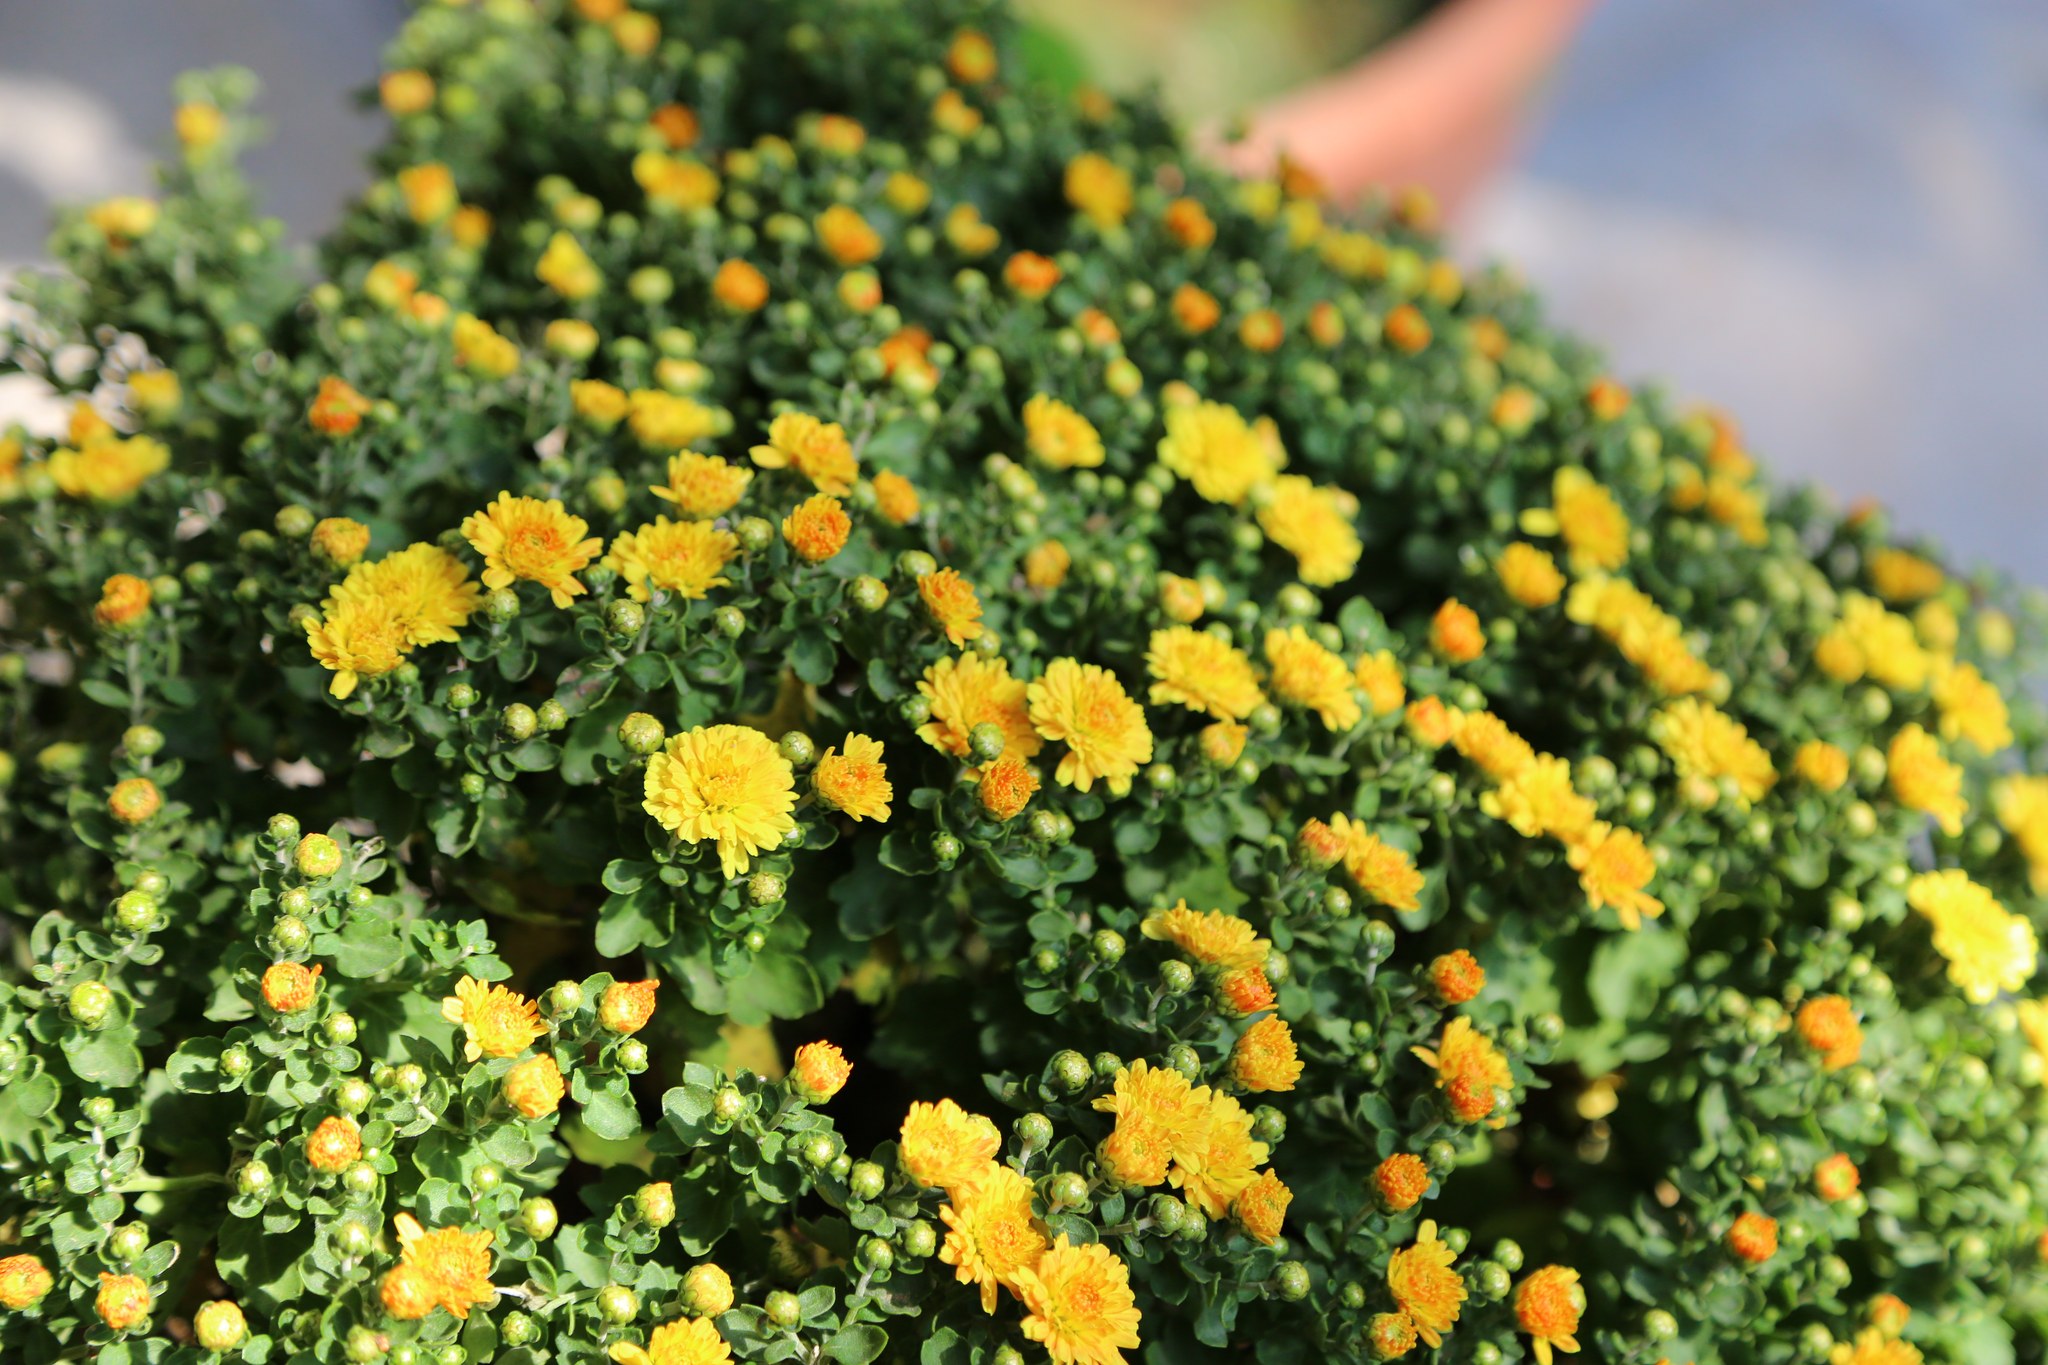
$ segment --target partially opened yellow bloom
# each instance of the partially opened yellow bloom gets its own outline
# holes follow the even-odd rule
[[[520,580],[534,581],[547,589],[556,608],[567,608],[586,588],[574,575],[596,558],[604,546],[601,538],[587,537],[588,525],[583,519],[567,513],[559,499],[544,500],[502,493],[483,511],[468,516],[462,526],[462,535],[486,561],[482,581],[488,588],[505,588]]]

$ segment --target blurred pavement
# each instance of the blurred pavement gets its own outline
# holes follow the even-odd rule
[[[1522,160],[1461,227],[1463,253],[1512,259],[1565,323],[1605,344],[1619,372],[1731,410],[1761,457],[1781,474],[1889,503],[1901,532],[1934,534],[1966,561],[1982,560],[2047,585],[2048,394],[2048,4],[2029,0],[1613,0],[1597,14],[1548,95]],[[302,236],[315,234],[362,179],[361,155],[378,137],[378,121],[346,100],[375,77],[379,50],[404,9],[401,0],[19,0],[0,6],[0,268],[39,257],[50,204],[148,188],[148,155],[168,140],[170,78],[184,68],[236,62],[261,74],[274,137],[250,162],[269,204]]]

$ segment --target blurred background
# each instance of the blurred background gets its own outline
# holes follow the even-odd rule
[[[1429,182],[1447,203],[1458,256],[1509,259],[1543,292],[1559,320],[1605,345],[1618,372],[1734,413],[1756,452],[1782,475],[1888,504],[1901,534],[1939,537],[1960,557],[2048,583],[2048,229],[2048,4],[2033,0],[1381,0],[1028,0],[1041,22],[1030,56],[1041,72],[1125,89],[1160,80],[1172,105],[1228,156],[1260,161],[1285,142],[1342,192],[1383,177]],[[381,129],[349,96],[370,82],[403,0],[11,0],[0,4],[0,271],[38,259],[52,204],[147,189],[149,159],[168,139],[170,79],[189,67],[238,63],[263,77],[273,140],[250,159],[270,205],[302,238],[317,234],[364,178],[360,160]],[[1224,147],[1219,129],[1233,112],[1252,112],[1248,141]],[[21,413],[24,395],[0,392],[0,422]]]

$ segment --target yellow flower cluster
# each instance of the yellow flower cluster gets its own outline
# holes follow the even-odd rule
[[[362,678],[390,674],[416,647],[453,641],[480,603],[480,589],[457,558],[437,545],[421,543],[356,567],[331,591],[318,616],[308,616],[304,628],[313,659],[335,673],[328,691],[338,699],[350,696]]]
[[[1719,690],[1725,683],[1720,674],[1697,657],[1686,642],[1681,625],[1638,588],[1622,579],[1592,574],[1574,584],[1566,600],[1566,615],[1573,623],[1589,626],[1605,637],[1664,695],[1674,697]]]
[[[2025,917],[2011,913],[1988,890],[1957,869],[1918,873],[1907,883],[1907,903],[1930,922],[1934,949],[1947,961],[1949,979],[1974,1004],[1988,1004],[2002,992],[2018,991],[2035,974],[2039,945],[2033,928]]]

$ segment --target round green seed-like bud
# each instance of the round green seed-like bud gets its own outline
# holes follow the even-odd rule
[[[481,773],[469,772],[462,775],[457,785],[464,799],[471,801],[481,800],[486,794],[488,786],[486,778]]]
[[[1192,967],[1187,963],[1178,959],[1168,959],[1161,964],[1158,973],[1161,988],[1169,995],[1183,995],[1193,989],[1196,979]]]
[[[67,1011],[74,1020],[87,1029],[100,1029],[108,1022],[115,1003],[114,992],[102,982],[89,979],[74,986],[67,999]]]
[[[427,1079],[423,1068],[416,1063],[404,1063],[395,1068],[393,1075],[393,1083],[401,1093],[410,1096],[416,1096],[423,1090]]]
[[[340,1082],[334,1089],[335,1104],[342,1112],[351,1115],[360,1114],[369,1107],[374,1098],[374,1092],[370,1084],[358,1077],[349,1077]]]
[[[192,1319],[195,1338],[202,1349],[215,1352],[229,1352],[240,1346],[247,1339],[247,1324],[243,1312],[235,1303],[225,1300],[215,1300],[202,1304]]]
[[[1040,809],[1032,812],[1027,822],[1027,834],[1035,841],[1049,844],[1057,841],[1063,832],[1058,813],[1048,809]]]
[[[532,738],[538,729],[538,717],[533,708],[525,703],[511,703],[500,712],[498,732],[507,740],[516,743]]]
[[[937,1234],[930,1223],[920,1220],[907,1224],[899,1233],[899,1243],[903,1252],[915,1260],[927,1259],[937,1252]]]
[[[581,984],[571,979],[562,979],[549,989],[548,1004],[551,1011],[558,1016],[573,1014],[582,1007],[585,997]]]
[[[639,1313],[639,1297],[632,1289],[624,1285],[614,1283],[603,1286],[598,1295],[598,1305],[600,1314],[606,1322],[616,1325],[622,1325],[632,1321]]]
[[[1023,1354],[1014,1346],[1006,1343],[998,1347],[991,1358],[991,1365],[1025,1365]]]
[[[252,1060],[247,1048],[239,1044],[235,1044],[224,1050],[219,1063],[222,1073],[232,1079],[240,1079],[248,1074],[252,1065]]]
[[[1511,1281],[1509,1271],[1496,1261],[1481,1261],[1472,1271],[1472,1282],[1479,1295],[1488,1300],[1498,1300],[1506,1296],[1510,1289]]]
[[[343,1175],[343,1186],[349,1193],[361,1196],[373,1194],[377,1190],[380,1177],[374,1166],[365,1160],[356,1162],[349,1166]]]
[[[775,527],[766,519],[759,517],[745,517],[738,522],[734,529],[741,548],[748,553],[758,553],[768,548],[774,541],[776,534]]]
[[[729,1124],[737,1122],[746,1112],[746,1099],[737,1088],[729,1085],[721,1088],[714,1095],[713,1116],[722,1123]]]
[[[814,741],[805,732],[792,730],[782,736],[778,744],[778,750],[782,757],[794,767],[805,767],[815,760],[817,753]]]
[[[847,589],[848,598],[857,609],[869,613],[879,612],[887,605],[890,595],[887,585],[873,575],[862,575],[849,582]]]
[[[447,693],[447,703],[450,708],[459,711],[465,711],[476,705],[480,699],[477,689],[469,683],[458,681],[450,686]]]
[[[490,590],[484,597],[483,605],[486,618],[494,624],[507,624],[518,618],[521,613],[521,605],[517,592],[508,587]]]
[[[630,1074],[640,1074],[647,1069],[650,1059],[646,1045],[637,1039],[629,1039],[621,1044],[616,1055],[620,1068]]]
[[[475,1168],[470,1175],[470,1186],[479,1193],[490,1193],[502,1185],[506,1175],[504,1168],[496,1162],[486,1162]]]
[[[552,1236],[559,1224],[558,1212],[552,1200],[545,1197],[535,1196],[522,1201],[519,1212],[520,1228],[537,1241],[543,1241]]]
[[[1029,1150],[1049,1146],[1053,1140],[1054,1132],[1050,1119],[1045,1114],[1033,1112],[1021,1115],[1013,1124],[1013,1131],[1022,1145]],[[1084,1059],[1081,1063],[1085,1069],[1086,1064]],[[1079,1058],[1079,1054],[1075,1052],[1074,1057]]]
[[[311,943],[311,930],[304,920],[294,913],[279,915],[270,928],[270,942],[279,953],[292,954],[303,952]]]
[[[171,890],[169,879],[161,872],[153,868],[148,868],[138,873],[133,880],[132,889],[160,903],[168,896]]]
[[[898,707],[898,715],[905,724],[912,727],[919,727],[930,721],[932,712],[930,700],[919,694],[907,697]]]
[[[1462,1255],[1469,1244],[1470,1236],[1469,1230],[1463,1228],[1453,1227],[1444,1229],[1440,1235],[1442,1242],[1455,1254]]]
[[[1814,1360],[1826,1360],[1835,1344],[1832,1333],[1825,1323],[1808,1323],[1800,1332],[1800,1349],[1806,1358]]]
[[[774,1325],[785,1330],[794,1328],[801,1322],[801,1306],[796,1295],[787,1291],[778,1290],[770,1293],[764,1303],[764,1311]]]
[[[567,724],[568,714],[565,706],[558,700],[551,698],[542,703],[535,712],[540,730],[545,733],[553,733],[559,731]]]
[[[961,841],[956,837],[947,833],[939,833],[932,837],[930,845],[932,855],[942,867],[951,866],[960,856],[963,851]]]
[[[1377,962],[1386,960],[1394,950],[1396,938],[1392,926],[1383,920],[1375,919],[1367,922],[1362,933],[1362,945],[1368,961]]]
[[[708,1262],[694,1266],[684,1275],[681,1286],[684,1310],[696,1316],[715,1317],[731,1309],[735,1299],[731,1278],[721,1266]]]
[[[1177,1234],[1180,1240],[1191,1243],[1199,1243],[1206,1238],[1208,1231],[1208,1219],[1200,1209],[1190,1206],[1186,1211],[1182,1225]]]
[[[1502,1365],[1504,1357],[1499,1347],[1491,1342],[1481,1342],[1473,1347],[1472,1365]]]
[[[768,942],[767,934],[757,927],[749,930],[742,936],[741,943],[744,950],[751,954],[758,954],[766,949]]]
[[[1105,1051],[1096,1053],[1090,1062],[1097,1079],[1113,1079],[1118,1072],[1124,1069],[1123,1059],[1116,1053]]]
[[[334,1233],[334,1245],[346,1257],[358,1257],[368,1254],[374,1245],[374,1235],[370,1227],[362,1220],[351,1218],[338,1225]]]
[[[1186,1204],[1179,1198],[1170,1194],[1160,1193],[1151,1197],[1146,1211],[1159,1232],[1166,1236],[1176,1235],[1185,1224],[1188,1211]]]
[[[1166,1064],[1170,1069],[1178,1071],[1192,1081],[1201,1080],[1202,1068],[1199,1056],[1191,1045],[1184,1043],[1177,1043],[1168,1049],[1165,1059]]]
[[[620,723],[617,734],[621,745],[630,753],[643,756],[652,754],[662,749],[666,736],[665,727],[658,719],[644,712],[634,712],[625,717]]]
[[[806,1163],[815,1169],[822,1170],[828,1168],[839,1153],[836,1137],[829,1134],[818,1134],[807,1140],[802,1147],[801,1155]]]
[[[1057,1172],[1047,1180],[1044,1190],[1045,1197],[1053,1209],[1082,1209],[1088,1204],[1088,1185],[1086,1180],[1075,1171]]]
[[[254,1197],[261,1197],[267,1194],[272,1187],[273,1179],[272,1173],[266,1163],[260,1160],[250,1160],[242,1166],[237,1175],[237,1188],[242,1194]]]
[[[97,1126],[104,1126],[112,1121],[116,1113],[116,1107],[111,1097],[105,1096],[93,1096],[85,1100],[81,1106],[83,1114],[87,1121]]]
[[[130,890],[116,899],[114,906],[114,918],[117,925],[126,932],[137,934],[146,932],[157,924],[159,917],[159,908],[155,900],[139,891]]]
[[[505,1316],[500,1326],[500,1335],[505,1344],[515,1349],[532,1345],[540,1340],[542,1329],[538,1321],[526,1312],[515,1310]]]
[[[1091,955],[1102,965],[1111,966],[1121,961],[1126,951],[1126,942],[1123,935],[1114,930],[1105,928],[1096,931],[1091,935],[1090,944]]]
[[[767,872],[753,874],[749,879],[747,889],[750,902],[755,905],[766,905],[776,903],[783,899],[786,893],[786,881],[781,875]]]
[[[661,1229],[672,1223],[676,1215],[676,1206],[671,1185],[667,1182],[652,1182],[640,1187],[633,1196],[633,1212],[638,1219],[649,1227]]]
[[[713,614],[713,625],[720,635],[731,640],[737,640],[745,633],[747,622],[745,614],[737,607],[728,605],[720,608]]]
[[[149,1249],[150,1239],[147,1227],[139,1223],[130,1223],[115,1229],[109,1241],[109,1251],[116,1261],[125,1265],[134,1263]]]
[[[1277,1293],[1284,1301],[1297,1302],[1307,1297],[1310,1289],[1311,1278],[1307,1267],[1300,1262],[1288,1261],[1276,1267],[1274,1278]]]
[[[280,846],[295,842],[300,836],[300,826],[296,818],[288,814],[281,813],[271,816],[266,831],[269,838]]]
[[[927,552],[916,550],[907,550],[898,555],[895,566],[899,576],[912,581],[926,577],[937,572],[939,567],[935,559]]]
[[[1253,1111],[1252,1137],[1270,1148],[1278,1145],[1286,1137],[1286,1115],[1280,1110],[1270,1105],[1261,1105]]]
[[[344,1047],[353,1043],[358,1035],[358,1026],[353,1016],[346,1012],[337,1012],[328,1016],[322,1023],[323,1038],[332,1046]]]
[[[154,726],[138,724],[129,727],[123,732],[121,743],[123,750],[132,757],[141,758],[152,757],[161,751],[165,742],[164,734]]]
[[[969,756],[975,764],[989,764],[1001,757],[1005,747],[1005,737],[1000,727],[991,722],[984,721],[973,726],[968,735]]]
[[[1425,1162],[1432,1172],[1439,1175],[1449,1172],[1456,1164],[1458,1155],[1455,1146],[1446,1140],[1438,1139],[1428,1144],[1424,1154]]]
[[[1512,1273],[1520,1270],[1524,1263],[1524,1252],[1517,1242],[1507,1239],[1502,1239],[1495,1244],[1491,1259]]]
[[[1087,1088],[1095,1076],[1088,1061],[1077,1050],[1067,1049],[1057,1053],[1051,1058],[1047,1069],[1049,1077],[1057,1087],[1069,1094],[1078,1094]]]
[[[607,604],[604,614],[605,629],[613,638],[622,640],[636,638],[644,628],[646,620],[645,608],[639,603],[630,599],[618,599]]]
[[[847,1179],[849,1191],[854,1197],[865,1200],[872,1200],[880,1197],[886,1186],[886,1174],[881,1166],[871,1161],[859,1161],[851,1166]]]
[[[1564,1032],[1564,1023],[1561,1016],[1553,1012],[1546,1012],[1535,1017],[1530,1023],[1536,1038],[1547,1045],[1554,1045],[1561,1040]]]

